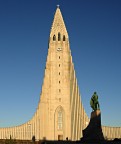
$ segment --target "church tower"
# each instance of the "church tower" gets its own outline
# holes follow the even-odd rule
[[[41,112],[42,110],[42,114],[40,117],[44,117],[42,126],[44,126],[43,133],[47,138],[48,139],[55,139],[53,140],[63,139],[65,140],[66,138],[75,140],[80,138],[82,129],[80,129],[81,125],[84,129],[84,122],[82,121],[80,122],[82,116],[81,113],[81,109],[83,112],[83,116],[87,122],[88,118],[80,102],[79,87],[78,89],[77,80],[75,74],[74,67],[71,54],[68,35],[64,22],[60,9],[58,7],[55,13],[54,19],[52,25],[50,33],[49,42],[49,46],[47,60],[46,64],[45,75],[42,90],[40,106],[40,108],[42,104]],[[43,121],[41,120],[40,124]],[[39,132],[42,133],[42,131]],[[46,129],[47,131],[44,130]]]
[[[70,71],[70,54],[69,43],[68,34],[59,8],[57,8],[54,18],[50,33],[48,53],[46,65],[45,74],[42,90],[41,98],[40,107],[42,106],[41,110],[43,114],[39,117],[43,116],[42,117],[44,116],[43,124],[41,124],[45,127],[43,131],[44,136],[48,139],[64,139],[71,136],[71,129],[70,124],[71,126],[71,121],[70,117],[71,115],[70,108],[71,110],[70,103],[70,79],[69,75]],[[41,120],[40,124],[43,121]]]

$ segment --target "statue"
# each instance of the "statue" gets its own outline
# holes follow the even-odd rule
[[[91,142],[91,143],[95,142],[93,143],[103,143],[104,139],[104,136],[102,131],[101,120],[101,112],[99,107],[98,96],[96,92],[95,91],[91,98],[90,103],[91,108],[92,106],[93,111],[91,112],[90,121],[86,128],[82,131],[83,135],[82,139],[81,137],[82,142],[86,142],[87,140],[87,143]]]
[[[90,103],[90,105],[94,111],[98,109],[100,109],[99,103],[98,100],[98,96],[96,92],[95,91],[91,98]]]

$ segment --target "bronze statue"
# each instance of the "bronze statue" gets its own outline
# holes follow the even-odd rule
[[[98,109],[100,109],[99,103],[98,100],[98,96],[96,92],[95,91],[91,98],[90,103],[90,105],[94,111]]]

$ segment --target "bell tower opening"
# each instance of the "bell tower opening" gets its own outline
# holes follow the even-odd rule
[[[58,41],[62,40],[61,39],[61,35],[59,31],[58,36]]]

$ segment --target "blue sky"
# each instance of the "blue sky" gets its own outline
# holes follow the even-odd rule
[[[89,117],[91,110],[89,103],[91,97],[94,91],[97,91],[99,98],[102,116],[102,124],[110,126],[121,126],[121,50],[121,0],[74,0],[76,1],[68,0],[35,0],[37,1],[29,0],[0,0],[0,127],[19,125],[29,120],[35,112],[39,101],[43,79],[48,47],[49,34],[57,4],[60,4],[60,8],[66,25],[70,40],[70,45],[77,78],[84,107]]]

